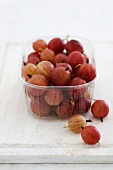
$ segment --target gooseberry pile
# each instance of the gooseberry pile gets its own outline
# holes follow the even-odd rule
[[[109,111],[109,107],[107,103],[103,100],[96,100],[92,105],[92,89],[91,84],[97,75],[95,66],[91,63],[90,58],[86,53],[83,46],[81,42],[75,39],[68,40],[68,38],[62,39],[58,37],[52,39],[47,42],[43,39],[39,39],[33,42],[32,43],[32,50],[27,57],[27,61],[23,62],[22,72],[22,76],[26,82],[26,94],[29,98],[30,102],[30,107],[33,114],[40,116],[47,116],[54,113],[58,118],[69,118],[68,126],[70,130],[76,133],[81,133],[82,138],[85,142],[89,144],[93,144],[97,143],[100,139],[100,134],[98,130],[93,126],[86,126],[86,122],[92,120],[85,120],[82,114],[87,113],[91,109],[92,114],[97,118],[101,119],[103,122],[103,118],[107,116]],[[89,138],[88,142],[86,138]]]
[[[27,57],[27,61],[24,61],[22,71],[22,75],[25,81],[32,86],[27,86],[26,90],[27,94],[31,99],[30,106],[33,113],[40,116],[46,116],[50,114],[54,110],[56,114],[59,118],[67,118],[77,113],[87,113],[91,106],[90,91],[88,91],[88,86],[87,84],[96,78],[96,70],[94,65],[90,61],[88,56],[84,52],[84,48],[82,44],[77,40],[73,39],[67,40],[68,39],[63,40],[60,38],[54,38],[47,42],[43,39],[39,39],[33,42],[32,43],[32,47],[33,51],[30,52]],[[40,105],[45,105],[45,107],[52,109],[45,109],[45,114],[41,114],[42,112],[37,108],[36,103]],[[40,108],[43,110],[43,107]]]

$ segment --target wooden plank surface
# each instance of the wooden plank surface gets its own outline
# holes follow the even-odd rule
[[[113,168],[112,164],[1,164],[0,166],[0,170],[10,170],[8,169],[15,170],[24,170],[26,169],[33,170],[31,169],[36,170],[48,170],[46,169],[53,170],[53,169],[56,170],[62,169],[66,170],[70,170],[69,169],[73,170],[77,169],[81,170],[85,169],[83,170],[94,170],[92,169],[101,170],[108,170],[106,169],[112,170]]]
[[[18,43],[10,43],[4,44],[4,42],[1,46],[0,68],[1,79],[0,86],[0,150],[0,163],[113,163],[113,139],[112,135],[113,123],[113,117],[112,113],[113,107],[112,105],[113,101],[112,97],[113,87],[112,88],[113,81],[111,77],[113,73],[112,65],[113,61],[113,53],[112,49],[113,45],[112,43],[95,43],[95,51],[98,70],[100,76],[96,84],[95,94],[95,98],[100,98],[104,99],[109,102],[110,108],[110,113],[108,117],[101,123],[95,119],[93,119],[93,125],[97,126],[100,131],[102,136],[99,148],[97,145],[93,146],[89,146],[84,144],[81,139],[80,135],[76,135],[72,133],[67,129],[64,129],[63,126],[67,124],[67,120],[60,120],[51,118],[43,119],[37,118],[28,112],[23,92],[23,88],[18,76],[19,72],[19,64],[22,53],[23,45]],[[88,117],[92,118],[92,115],[89,113]]]

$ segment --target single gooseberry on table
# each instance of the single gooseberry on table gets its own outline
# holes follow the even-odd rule
[[[93,144],[99,143],[99,141],[101,137],[100,133],[96,127],[91,125],[89,125],[85,127],[80,127],[82,128],[81,135],[82,138],[85,143],[91,145],[95,145]]]
[[[99,118],[97,119],[101,119],[101,122],[103,122],[103,118],[104,118],[108,115],[109,111],[109,106],[107,102],[103,100],[95,100],[91,107],[91,111],[94,117]]]
[[[86,120],[85,117],[81,116],[83,115],[77,114],[73,116],[69,119],[68,124],[68,126],[64,126],[64,128],[70,127],[69,128],[70,130],[75,133],[79,133],[83,130],[82,129],[81,127],[85,127],[87,124],[87,122],[92,122],[92,120],[88,119],[90,120]]]

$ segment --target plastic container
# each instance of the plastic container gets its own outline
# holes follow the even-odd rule
[[[68,118],[74,114],[79,113],[79,114],[86,113],[90,110],[91,104],[91,100],[93,97],[95,85],[95,81],[97,78],[97,76],[90,82],[83,85],[75,86],[37,86],[29,83],[25,81],[25,80],[22,76],[22,68],[24,67],[23,63],[25,63],[29,54],[34,51],[32,47],[32,43],[36,40],[30,40],[32,41],[27,42],[24,47],[24,50],[21,62],[20,73],[20,77],[22,84],[23,82],[24,92],[26,97],[27,105],[28,109],[31,113],[40,117],[55,116],[55,118],[62,118],[60,119]],[[91,42],[88,40],[74,36],[72,36],[68,37],[69,40],[73,39],[78,40],[82,44],[84,48],[84,52],[89,58],[89,63],[92,63],[95,67],[96,69],[95,59]],[[36,39],[43,39],[48,43],[53,37],[40,37]],[[56,101],[56,103],[55,104],[51,96],[48,100],[47,96],[49,95],[46,94],[48,94],[55,97]],[[60,38],[65,39],[66,37],[62,36],[64,37],[60,37]],[[48,105],[48,101],[49,99],[49,103]]]

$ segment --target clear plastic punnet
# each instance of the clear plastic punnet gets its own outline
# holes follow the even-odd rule
[[[78,37],[74,36],[68,36],[68,41],[73,39],[78,41],[82,44],[84,49],[84,54],[88,55],[89,63],[90,63],[95,67],[96,71],[96,76],[92,81],[88,82],[85,84],[74,86],[67,85],[63,86],[57,86],[49,84],[48,86],[40,86],[32,84],[25,80],[25,79],[22,74],[22,70],[26,63],[28,59],[28,55],[33,52],[34,52],[33,46],[33,42],[39,39],[45,40],[47,44],[53,37],[40,37],[30,41],[25,44],[24,47],[23,55],[21,61],[20,74],[20,78],[24,88],[25,97],[27,102],[27,105],[29,112],[37,116],[37,118],[39,117],[43,117],[45,118],[50,117],[54,117],[60,119],[64,119],[68,118],[73,115],[78,114],[83,114],[89,112],[91,105],[93,97],[95,85],[95,82],[97,78],[97,71],[96,67],[95,58],[92,45],[90,41],[83,38]],[[61,36],[60,38],[65,42],[67,41],[65,36]],[[65,49],[64,52],[65,54]]]

